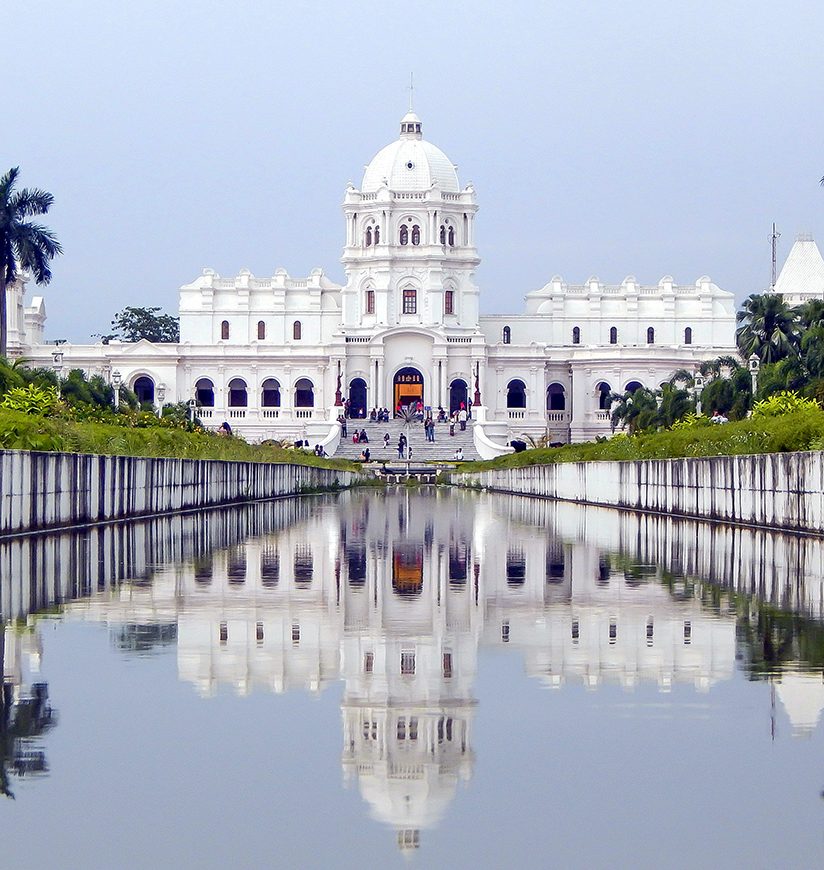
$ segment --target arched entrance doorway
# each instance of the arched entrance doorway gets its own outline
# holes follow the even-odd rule
[[[450,414],[461,410],[461,404],[465,410],[468,406],[468,387],[466,381],[460,378],[451,381],[449,398],[450,396],[449,410]]]
[[[424,403],[424,386],[423,375],[418,369],[411,367],[406,367],[399,370],[394,376],[394,399],[393,410],[397,411],[399,407],[414,406],[419,402]]]
[[[356,378],[351,381],[349,388],[350,417],[355,418],[362,418],[366,417],[367,411],[367,386],[365,381],[361,378]]]
[[[154,404],[155,396],[155,386],[153,380],[147,376],[141,376],[136,379],[133,386],[133,390],[140,405]]]

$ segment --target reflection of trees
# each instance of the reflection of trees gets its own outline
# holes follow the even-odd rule
[[[778,609],[770,605],[753,602],[746,612],[738,614],[737,635],[740,647],[745,651],[748,672],[751,679],[758,679],[779,673],[785,669],[824,670],[824,625],[805,617]],[[755,607],[755,614],[750,612]]]
[[[45,754],[36,739],[55,723],[56,719],[48,700],[48,688],[46,683],[32,684],[31,695],[14,700],[12,685],[3,684],[0,702],[0,794],[14,799],[14,795],[10,788],[10,774],[21,776],[33,773],[42,773],[48,770]]]
[[[169,624],[159,623],[140,624],[130,623],[121,626],[112,632],[113,641],[117,649],[140,654],[153,652],[156,648],[174,645],[177,641],[177,622]]]

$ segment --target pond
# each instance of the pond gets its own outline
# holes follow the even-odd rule
[[[3,690],[0,742],[0,839],[4,867],[78,867],[430,867],[812,867],[824,864],[824,681],[824,548],[821,540],[506,496],[422,487],[291,499],[0,542]]]

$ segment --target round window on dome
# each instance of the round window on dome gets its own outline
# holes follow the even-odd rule
[[[414,163],[412,161],[408,161],[406,164],[406,168],[411,171],[414,167]]]

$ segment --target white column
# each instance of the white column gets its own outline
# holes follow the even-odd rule
[[[376,395],[377,399],[376,403],[377,407],[383,408],[386,404],[385,400],[384,367],[384,363],[382,359],[378,359],[376,362],[377,368],[377,391]]]

